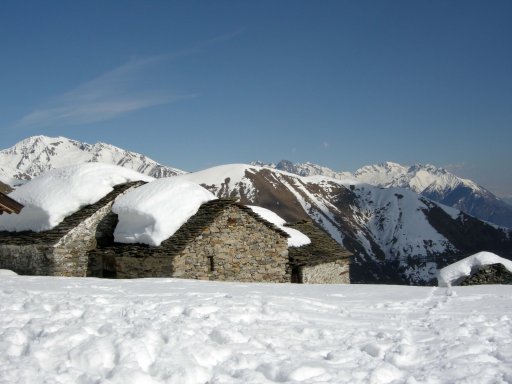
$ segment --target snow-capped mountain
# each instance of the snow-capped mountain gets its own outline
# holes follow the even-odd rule
[[[512,228],[512,208],[489,191],[470,180],[461,178],[444,169],[429,165],[415,165],[407,167],[394,163],[389,162],[381,164],[362,167],[353,174],[359,180],[374,185],[384,187],[400,187],[410,189],[428,198],[446,205],[456,208],[480,219],[504,226]]]
[[[10,148],[0,151],[0,182],[11,185],[15,185],[32,178],[48,170],[59,167],[87,162],[99,162],[122,166],[153,177],[163,177],[172,176],[185,173],[183,171],[173,168],[164,166],[141,154],[130,152],[108,144],[103,143],[89,144],[61,137],[33,136],[21,141]]]
[[[270,209],[289,221],[312,219],[335,239],[355,254],[351,272],[351,281],[359,282],[416,283],[434,283],[436,270],[460,258],[484,249],[489,249],[505,257],[512,257],[512,243],[510,231],[487,224],[452,208],[438,204],[408,189],[400,188],[381,188],[352,180],[342,180],[321,176],[304,177],[267,167],[235,164],[216,167],[202,171],[188,174],[179,177],[201,184],[219,197],[239,197],[242,203],[249,203]]]
[[[154,177],[178,175],[203,185],[219,197],[239,197],[242,203],[250,203],[272,210],[289,222],[311,218],[337,241],[355,254],[350,276],[353,282],[422,283],[435,283],[435,270],[468,255],[484,250],[491,251],[508,258],[512,258],[512,237],[510,231],[487,224],[455,209],[444,206],[414,192],[406,180],[398,185],[408,188],[397,188],[392,184],[407,177],[398,167],[392,167],[393,177],[386,176],[386,172],[369,171],[364,173],[365,177],[380,174],[380,179],[374,178],[372,182],[390,186],[385,189],[355,180],[363,175],[337,172],[309,163],[295,165],[287,162],[262,167],[254,165],[227,165],[188,174],[173,168],[163,166],[144,156],[102,143],[92,145],[60,137],[56,138],[39,136],[29,138],[8,149],[0,151],[0,182],[16,185],[47,170],[65,165],[87,162],[102,162],[120,165]],[[435,177],[429,184],[426,176],[412,184],[438,191]]]
[[[512,229],[512,206],[504,200],[500,199],[486,189],[470,180],[458,177],[445,169],[429,165],[422,165],[404,166],[390,161],[382,164],[365,166],[359,169],[353,174],[349,172],[338,172],[329,168],[310,163],[292,163],[286,160],[282,160],[277,164],[269,164],[258,161],[252,164],[269,168],[282,170],[302,176],[321,175],[341,180],[354,179],[372,185],[385,188],[393,187],[406,188],[437,202],[456,208],[482,220]]]
[[[308,162],[304,163],[293,163],[287,160],[281,160],[278,164],[269,163],[265,163],[260,161],[252,162],[251,165],[261,166],[263,167],[275,169],[295,174],[301,176],[310,176],[319,175],[342,180],[355,178],[350,172],[337,172],[327,167],[322,166]]]

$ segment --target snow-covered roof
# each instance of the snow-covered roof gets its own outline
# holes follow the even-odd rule
[[[250,208],[256,213],[264,219],[269,222],[273,224],[277,227],[285,232],[290,236],[288,239],[288,247],[298,247],[309,244],[312,242],[306,235],[295,229],[284,226],[287,222],[275,213],[267,209],[261,207],[255,206],[247,206]]]
[[[184,176],[159,179],[130,191],[117,198],[113,206],[113,212],[118,214],[119,222],[114,233],[115,241],[123,243],[141,243],[156,246],[160,245],[163,241],[175,234],[178,229],[197,213],[201,205],[216,198],[213,194],[194,182],[188,181]],[[310,239],[299,231],[284,226],[286,221],[273,212],[261,207],[249,206],[252,211],[268,222],[272,224],[289,235],[288,245],[292,247],[298,247],[310,243]]]
[[[480,252],[471,256],[470,256],[439,270],[438,275],[438,286],[450,286],[456,283],[466,276],[470,276],[474,272],[481,266],[493,264],[501,264],[512,273],[512,261],[501,257],[489,252]]]
[[[183,177],[155,179],[125,168],[101,163],[85,163],[51,170],[23,185],[10,195],[25,207],[19,215],[1,215],[0,220],[0,230],[13,231],[31,230],[37,232],[51,229],[62,222],[64,218],[74,213],[84,206],[95,203],[110,192],[115,185],[138,180],[147,181],[147,184],[131,190],[117,198],[112,208],[113,212],[118,214],[119,221],[114,233],[115,241],[123,243],[140,243],[157,246],[164,240],[170,237],[195,214],[203,203],[216,199],[213,194],[198,184]],[[310,240],[306,236],[294,229],[283,227],[285,221],[271,211],[258,207],[253,207],[253,211],[269,222],[290,235],[289,246],[298,246],[309,244]]]
[[[0,230],[11,231],[18,231],[29,230],[38,232],[54,228],[67,216],[77,211],[82,207],[96,202],[112,191],[115,185],[133,181],[152,181],[152,178],[131,170],[117,166],[99,163],[86,163],[51,170],[21,186],[14,191],[9,196],[25,206],[18,215],[0,215]]]
[[[131,191],[117,198],[112,209],[114,213],[118,214],[119,222],[114,233],[115,241],[123,243],[140,243],[157,246],[163,241],[171,236],[196,213],[202,204],[216,198],[212,193],[197,184],[177,177],[159,179]]]

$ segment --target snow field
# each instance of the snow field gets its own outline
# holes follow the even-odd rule
[[[0,383],[203,383],[368,383],[373,384],[456,383],[512,383],[512,286],[459,287],[450,289],[400,286],[256,284],[226,283],[168,279],[113,280],[12,276],[2,274],[0,281]]]

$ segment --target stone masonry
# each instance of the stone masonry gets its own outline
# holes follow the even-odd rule
[[[512,283],[512,272],[508,271],[502,264],[492,264],[490,265],[481,266],[478,271],[474,273],[470,276],[466,277],[458,284],[463,286],[468,285],[498,284],[511,285]]]
[[[179,229],[176,234],[156,248],[138,244],[114,244],[101,247],[90,253],[95,268],[89,269],[98,271],[98,265],[103,261],[104,273],[120,278],[151,277],[173,277],[202,279],[206,280],[288,282],[290,278],[288,255],[287,234],[260,218],[249,209],[230,200],[215,200],[201,206],[197,214]]]
[[[25,231],[21,232],[0,232],[0,269],[10,269],[19,274],[55,276],[86,276],[89,251],[96,248],[97,243],[96,239],[98,223],[111,211],[111,207],[115,198],[129,189],[142,184],[142,182],[134,182],[116,186],[113,191],[96,203],[85,207],[79,211],[67,217],[61,223],[51,230],[40,232]]]
[[[173,264],[173,276],[202,279],[237,281],[252,281],[285,282],[290,281],[290,275],[288,270],[288,250],[287,239],[279,233],[258,221],[233,205],[221,213],[212,224],[208,227],[175,258]]]
[[[338,261],[309,266],[299,267],[300,281],[306,284],[350,284],[349,273],[349,263],[345,260],[338,260]]]
[[[349,273],[350,257],[352,254],[342,247],[324,231],[319,228],[311,221],[304,220],[299,222],[287,225],[298,230],[308,236],[312,240],[310,244],[300,247],[289,248],[289,254],[290,264],[292,271],[292,281],[298,283],[321,284],[350,284],[350,278]]]

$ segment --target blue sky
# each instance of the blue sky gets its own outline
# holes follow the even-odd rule
[[[335,169],[353,171],[362,165],[390,161],[406,164],[427,163],[447,167],[458,175],[469,177],[502,196],[512,196],[512,1],[476,1],[178,1],[4,1],[0,12],[0,110],[1,148],[5,148],[32,134],[59,135],[92,143],[102,141],[145,154],[162,163],[191,171],[223,163],[290,160],[296,162],[312,161]]]

